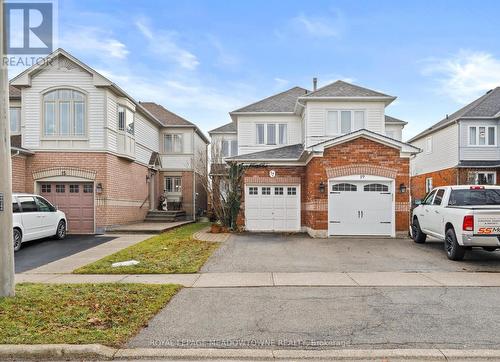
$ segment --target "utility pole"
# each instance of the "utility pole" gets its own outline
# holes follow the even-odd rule
[[[5,47],[4,10],[4,1],[0,0],[0,53],[1,57],[0,68],[0,297],[14,296],[14,266],[12,204],[12,190],[10,142],[9,99],[9,91],[7,65],[4,65]]]

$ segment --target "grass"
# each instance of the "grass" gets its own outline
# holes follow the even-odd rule
[[[181,288],[177,285],[111,284],[26,284],[16,285],[16,296],[11,298],[0,298],[0,344],[39,344],[66,343],[75,344],[98,343],[116,347],[123,345],[128,339],[136,334]]]
[[[179,273],[196,273],[206,261],[211,254],[219,247],[218,243],[199,241],[193,239],[192,234],[210,225],[209,223],[196,223],[183,226],[148,239],[124,249],[116,253],[103,258],[95,262],[82,267],[75,270],[74,273],[79,274],[156,274]],[[141,263],[132,266],[116,267],[110,266],[115,262],[127,261],[128,260],[136,260]]]

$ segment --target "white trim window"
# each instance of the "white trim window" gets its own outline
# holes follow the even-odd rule
[[[221,145],[221,151],[222,157],[232,157],[237,155],[237,141],[235,140],[222,140]]]
[[[43,95],[43,136],[58,136],[81,137],[86,135],[86,98],[84,94],[78,91],[67,89],[59,89],[48,92]]]
[[[469,126],[468,143],[469,146],[478,146],[482,147],[486,146],[496,146],[497,141],[496,126],[490,126]]]
[[[131,110],[127,108],[122,106],[118,106],[118,130],[123,132],[127,131],[126,132],[132,135],[134,135],[134,114]]]
[[[496,172],[490,172],[476,171],[478,172],[473,172],[473,176],[474,184],[479,185],[496,185]]]
[[[346,134],[362,129],[366,128],[366,112],[363,110],[331,110],[327,111],[326,120],[326,131],[327,135],[331,135]]]
[[[433,145],[433,143],[432,136],[430,136],[426,138],[426,147],[425,152],[428,154],[432,153]]]
[[[167,153],[182,153],[182,142],[183,144],[182,134],[165,134],[164,137],[164,152]]]
[[[425,179],[425,192],[428,193],[433,189],[433,182],[432,177],[429,177]]]
[[[256,126],[256,145],[286,145],[288,142],[288,128],[286,123],[270,123],[264,124],[259,122]]]
[[[21,133],[21,108],[19,107],[10,107],[9,110],[10,124],[10,128],[11,134],[15,135]]]
[[[165,179],[165,189],[167,193],[181,193],[182,191],[182,177],[180,176],[166,176]]]

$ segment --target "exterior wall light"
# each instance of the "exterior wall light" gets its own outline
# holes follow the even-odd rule
[[[96,193],[98,194],[102,194],[103,190],[103,188],[102,183],[98,183],[96,186]]]
[[[325,184],[322,180],[319,184],[319,191],[320,193],[324,193],[325,191]]]
[[[406,193],[407,189],[407,187],[403,184],[405,183],[401,183],[399,186],[399,189],[400,193]]]

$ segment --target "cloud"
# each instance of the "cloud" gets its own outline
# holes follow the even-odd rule
[[[277,77],[275,77],[274,80],[276,83],[277,88],[283,88],[289,85],[291,81]]]
[[[495,58],[492,54],[486,52],[466,50],[461,50],[456,54],[448,58],[434,58],[423,60],[424,66],[421,73],[427,76],[434,76],[437,84],[436,92],[446,95],[458,103],[466,103],[479,96],[488,90],[496,87],[500,85],[500,59]]]
[[[213,35],[208,35],[208,39],[210,44],[212,45],[215,50],[217,55],[216,60],[219,65],[226,67],[226,66],[235,67],[240,63],[240,59],[234,54],[229,51],[222,43],[218,38]]]
[[[148,41],[148,47],[151,52],[158,55],[163,56],[174,62],[181,67],[188,70],[193,70],[197,68],[200,63],[198,59],[195,55],[179,46],[174,39],[177,35],[175,32],[160,32],[154,33],[148,24],[149,20],[142,18],[134,22],[137,28]]]
[[[60,40],[61,47],[66,48],[70,48],[81,53],[91,53],[96,56],[103,58],[125,59],[129,53],[129,51],[125,44],[115,38],[112,33],[93,27],[75,26],[64,32],[64,36]]]
[[[291,19],[293,24],[294,24],[298,30],[302,31],[313,37],[339,37],[340,33],[339,25],[334,16],[332,18],[308,16],[301,14]]]

